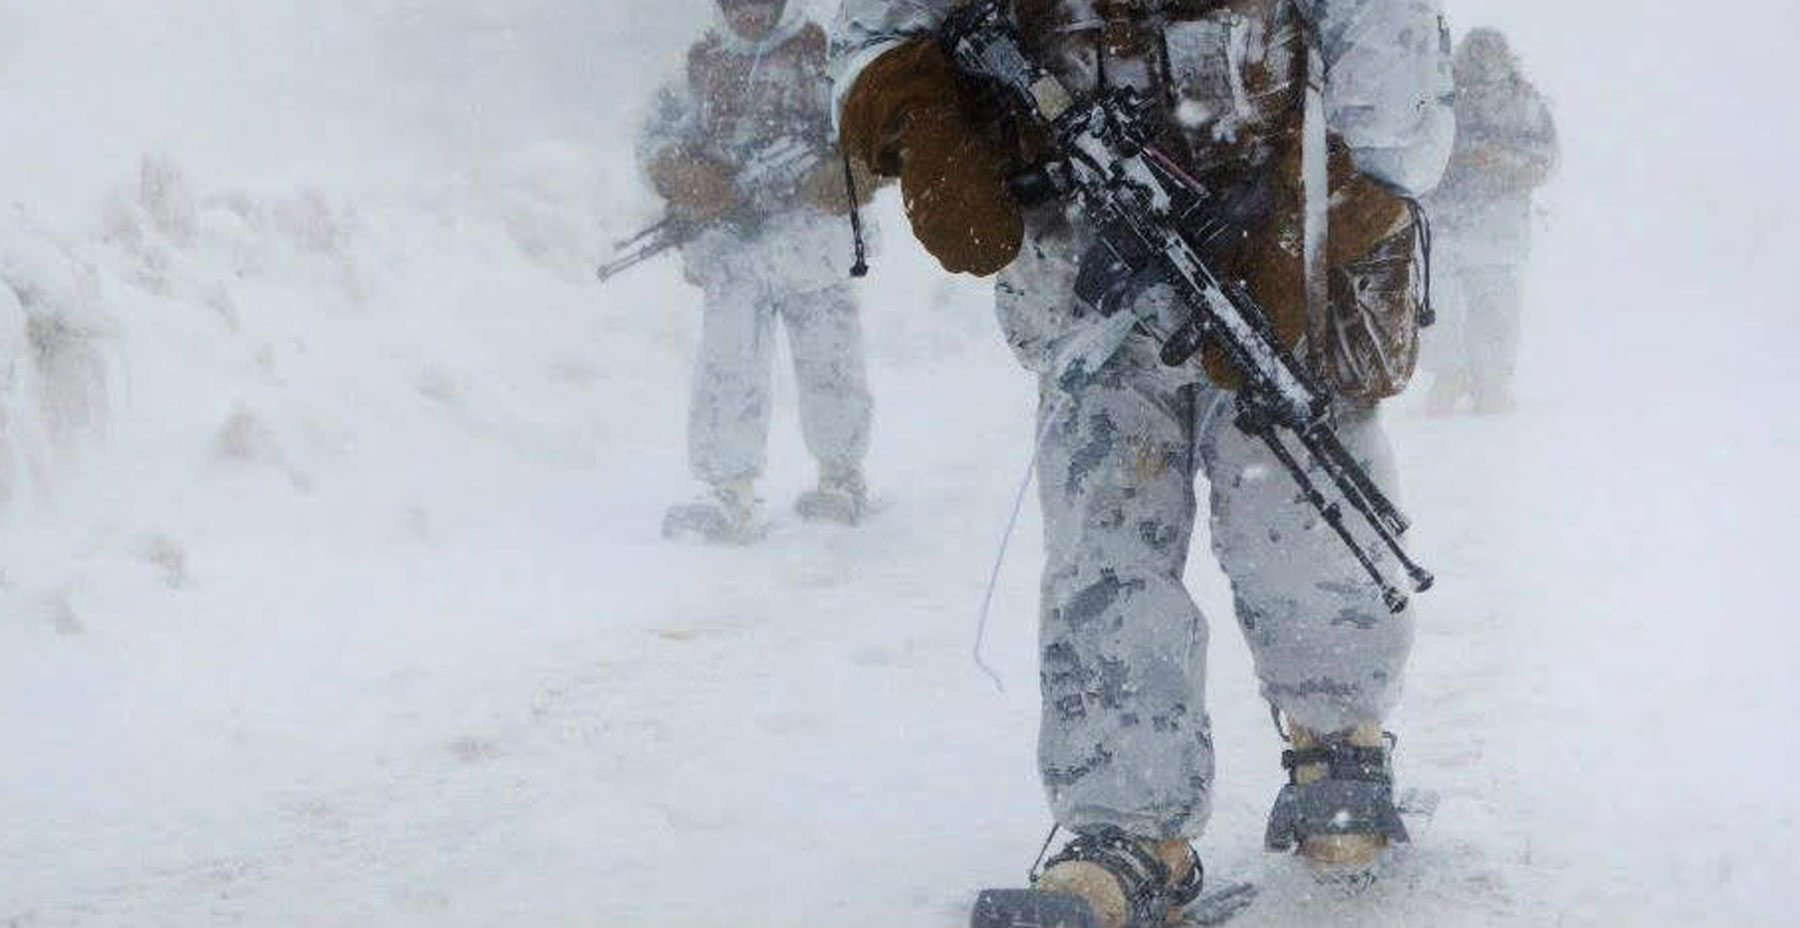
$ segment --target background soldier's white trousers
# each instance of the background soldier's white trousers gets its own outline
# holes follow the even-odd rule
[[[1294,481],[1265,448],[1235,428],[1230,394],[1194,382],[1194,374],[1164,367],[1149,340],[1135,335],[1098,376],[1072,395],[1044,380],[1040,416],[1052,416],[1038,469],[1046,536],[1041,615],[1043,713],[1039,752],[1042,777],[1058,822],[1077,830],[1113,825],[1147,837],[1198,836],[1208,817],[1214,759],[1204,698],[1208,625],[1182,581],[1197,509],[1196,476],[1204,473],[1211,486],[1213,550],[1232,585],[1237,618],[1252,651],[1264,695],[1295,722],[1324,732],[1381,719],[1394,707],[1412,637],[1411,614],[1392,615],[1344,545],[1298,496]],[[1383,487],[1396,492],[1389,446],[1373,410],[1351,409],[1338,417],[1339,435]],[[1244,759],[1276,771],[1273,758]]]
[[[859,466],[869,446],[871,403],[865,372],[860,322],[855,301],[847,284],[805,292],[791,292],[734,281],[707,287],[702,335],[694,376],[688,435],[691,468],[698,479],[714,483],[759,476],[764,468],[771,411],[771,389],[776,319],[783,321],[794,365],[802,430],[809,452],[827,470]]]
[[[1437,374],[1468,373],[1479,384],[1510,384],[1517,365],[1524,269],[1520,264],[1458,262],[1453,254],[1441,262],[1437,277],[1439,324],[1425,332],[1425,363]]]

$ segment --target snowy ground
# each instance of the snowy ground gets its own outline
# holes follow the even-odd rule
[[[29,11],[0,85],[30,104],[0,119],[59,143],[0,155],[9,210],[0,220],[0,604],[0,925],[607,925],[642,926],[961,925],[975,888],[1017,883],[1047,824],[1033,769],[1037,516],[1029,508],[1000,587],[988,652],[1010,685],[1000,694],[970,663],[975,611],[1029,442],[1032,387],[1001,348],[978,284],[942,285],[894,228],[865,294],[880,418],[871,471],[884,511],[861,531],[805,529],[785,509],[809,478],[784,396],[765,493],[779,521],[766,544],[746,552],[670,546],[655,534],[662,506],[687,494],[681,431],[695,298],[666,262],[597,290],[588,262],[651,213],[605,138],[496,145],[473,130],[427,158],[409,144],[459,112],[441,96],[406,136],[405,179],[336,143],[309,174],[289,129],[232,147],[208,138],[248,112],[194,67],[179,83],[216,104],[197,137],[102,93],[99,78],[61,81],[77,20]],[[1626,30],[1616,83],[1591,76],[1593,29],[1556,29],[1501,9],[1558,100],[1570,148],[1539,253],[1520,413],[1501,420],[1428,420],[1408,401],[1390,412],[1421,552],[1443,579],[1425,607],[1400,731],[1402,776],[1443,794],[1441,810],[1371,893],[1343,899],[1258,850],[1279,749],[1229,621],[1214,638],[1212,695],[1221,759],[1218,812],[1202,850],[1214,874],[1269,887],[1242,925],[1786,925],[1800,815],[1792,794],[1795,629],[1789,587],[1800,453],[1793,279],[1795,184],[1747,182],[1792,154],[1793,127],[1765,124],[1751,48],[1720,54],[1726,29],[1649,11]],[[250,61],[268,33],[241,23],[198,37],[166,25],[137,53],[163,64],[225,44]],[[410,74],[461,73],[429,29],[407,29]],[[483,31],[503,49],[563,30],[554,3],[533,3],[522,33]],[[1215,621],[1229,614],[1221,581],[1198,543],[1191,584]],[[50,115],[63,97],[134,118],[92,130]],[[1668,125],[1717,118],[1732,145],[1684,144]],[[666,58],[680,31],[647,24],[631,61]],[[343,79],[295,89],[299,112],[343,101]],[[500,66],[497,86],[466,78],[473,99],[540,86]],[[520,134],[571,110],[561,102],[510,120]],[[1736,95],[1721,104],[1686,79],[1696,66]],[[375,120],[332,129],[367,146]],[[166,0],[171,12],[194,17],[201,0]],[[387,3],[387,29],[414,7]]]

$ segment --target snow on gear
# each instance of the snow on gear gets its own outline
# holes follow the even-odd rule
[[[1213,189],[1219,206],[1196,233],[1228,271],[1262,296],[1283,342],[1293,349],[1307,335],[1308,359],[1344,395],[1379,399],[1403,389],[1416,351],[1422,273],[1407,198],[1428,186],[1442,166],[1450,126],[1447,36],[1429,4],[1397,13],[1378,4],[1343,4],[1322,14],[1331,28],[1315,30],[1316,15],[1307,4],[1256,2],[1205,4],[1095,4],[1072,0],[1015,3],[1025,46],[1069,88],[1084,95],[1099,87],[1129,88],[1158,105],[1156,144],[1179,159],[1185,172]],[[1016,221],[1002,193],[1007,177],[1016,196],[1029,202],[1045,185],[1027,171],[1044,162],[1042,134],[969,105],[946,105],[954,79],[933,43],[904,38],[934,22],[921,8],[877,12],[851,3],[844,9],[838,82],[843,88],[841,132],[844,145],[887,173],[923,179],[907,204],[917,237],[951,269],[984,273],[1016,253]],[[1328,122],[1332,149],[1328,177],[1304,177],[1321,164],[1301,123],[1322,56],[1334,71],[1316,122]],[[1227,357],[1208,348],[1207,367],[1216,383],[1236,385]],[[1361,101],[1411,93],[1419,105],[1410,113]],[[1356,285],[1341,303],[1315,258]],[[1329,195],[1301,201],[1304,179]],[[933,171],[951,149],[960,171]],[[959,217],[942,215],[961,200],[976,204]]]
[[[1330,200],[1326,293],[1317,311],[1308,311],[1303,355],[1324,384],[1335,396],[1376,401],[1398,395],[1410,384],[1420,355],[1422,330],[1436,321],[1431,302],[1431,236],[1429,223],[1418,201],[1393,194],[1359,174],[1342,142],[1333,141],[1329,160]]]
[[[1081,393],[1060,396],[1047,384],[1042,405],[1048,415],[1060,407],[1039,461],[1039,502],[1044,515],[1046,558],[1040,620],[1042,708],[1039,767],[1056,820],[1068,827],[1115,826],[1142,835],[1199,835],[1210,813],[1214,752],[1205,706],[1207,623],[1182,581],[1195,524],[1197,474],[1210,480],[1213,550],[1233,588],[1238,615],[1265,695],[1322,728],[1335,729],[1385,715],[1398,700],[1401,675],[1413,636],[1412,610],[1391,613],[1325,524],[1294,503],[1294,490],[1262,446],[1232,425],[1229,394],[1188,382],[1157,359],[1153,342],[1136,336]],[[1344,406],[1338,416],[1344,439],[1380,479],[1392,479],[1391,455],[1372,409]]]
[[[701,227],[698,223],[671,214],[638,232],[612,243],[616,254],[599,265],[596,274],[602,284],[622,272],[643,263],[669,250],[677,248],[696,237]]]
[[[663,90],[640,141],[641,162],[653,168],[671,158],[730,167],[733,205],[710,223],[680,218],[680,189],[663,190],[677,216],[662,231],[625,244],[640,249],[680,245],[686,277],[704,292],[703,323],[694,372],[688,431],[690,467],[699,480],[714,485],[754,481],[764,470],[772,407],[771,381],[776,321],[786,330],[794,366],[803,436],[823,474],[858,473],[869,444],[871,410],[857,306],[838,256],[851,254],[850,230],[840,211],[820,209],[802,191],[844,181],[841,159],[830,137],[825,32],[789,10],[765,38],[752,42],[719,26],[692,47],[684,77]]]
[[[1207,240],[1184,226],[1186,216],[1212,207],[1210,189],[1193,179],[1153,141],[1143,98],[1130,86],[1079,103],[1055,76],[1026,58],[1016,22],[997,1],[962,6],[950,19],[941,41],[968,79],[991,81],[1023,128],[1046,138],[1046,161],[1036,169],[1047,188],[1079,202],[1083,219],[1099,228],[1092,253],[1116,280],[1165,283],[1176,295],[1153,316],[1141,316],[1144,327],[1162,344],[1161,359],[1169,366],[1182,366],[1207,343],[1217,347],[1243,382],[1235,421],[1267,444],[1278,461],[1300,483],[1304,495],[1356,556],[1393,610],[1404,608],[1405,598],[1369,556],[1369,548],[1347,529],[1340,504],[1326,501],[1293,458],[1277,428],[1289,430],[1336,491],[1403,566],[1415,590],[1429,589],[1432,576],[1409,560],[1396,538],[1406,530],[1406,520],[1343,447],[1327,419],[1329,399],[1281,344],[1264,310],[1243,284],[1222,280],[1197,243]]]
[[[711,228],[726,228],[742,236],[756,236],[773,215],[790,212],[795,198],[822,213],[833,215],[848,212],[855,169],[848,175],[813,142],[797,137],[779,138],[742,153],[735,162],[741,166],[733,173],[702,155],[695,155],[680,147],[667,148],[655,156],[647,170],[654,187],[671,204],[668,216],[642,231],[613,244],[618,254],[601,265],[597,274],[602,282],[668,250],[684,246]],[[854,231],[860,241],[860,219],[852,214]]]

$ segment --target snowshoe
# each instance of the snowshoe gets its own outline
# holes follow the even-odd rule
[[[1110,828],[1077,837],[1051,860],[1029,889],[984,890],[978,897],[971,918],[971,928],[1163,928],[1189,904],[1200,898],[1204,872],[1197,857],[1185,841],[1158,842],[1135,838],[1118,829]],[[1172,865],[1171,859],[1185,856],[1186,863]],[[1177,867],[1186,871],[1179,878],[1174,874]]]
[[[1268,850],[1282,852],[1297,851],[1324,877],[1352,877],[1368,872],[1391,843],[1406,843],[1410,838],[1394,799],[1391,754],[1394,738],[1372,724],[1322,736],[1299,726],[1290,727],[1291,749],[1283,752],[1282,765],[1289,771],[1290,783],[1280,791],[1270,815],[1265,842]]]
[[[822,474],[816,488],[803,493],[796,499],[795,510],[805,521],[853,526],[860,524],[868,513],[868,506],[866,484],[860,470],[853,468],[846,470],[828,471]]]
[[[723,545],[741,545],[753,543],[762,533],[756,517],[756,499],[749,484],[717,484],[702,498],[693,502],[671,506],[665,514],[662,529],[663,537],[673,540],[694,540]]]
[[[1088,901],[1072,894],[1047,892],[1034,889],[992,889],[982,891],[977,899],[970,923],[972,928],[1090,928],[1099,928]]]

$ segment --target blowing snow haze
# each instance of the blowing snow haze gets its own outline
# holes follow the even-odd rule
[[[132,151],[161,150],[225,178],[287,182],[376,169],[442,172],[466,166],[472,156],[546,138],[612,139],[710,14],[701,2],[669,4],[409,2],[405,0],[225,3],[202,0],[150,0],[140,3],[75,0],[58,4],[9,3],[0,40],[0,75],[9,102],[0,118],[7,139],[5,192],[43,191],[48,182],[66,199],[80,186],[117,173]]]
[[[0,925],[615,925],[635,927],[966,924],[974,889],[1017,881],[1049,822],[1033,772],[1041,520],[1032,496],[997,584],[986,654],[1009,685],[1000,696],[968,659],[975,616],[1034,436],[1035,389],[998,334],[989,283],[943,276],[913,242],[892,189],[866,211],[881,245],[860,291],[876,412],[868,470],[878,512],[858,530],[816,531],[786,522],[746,551],[670,545],[657,534],[664,506],[689,492],[684,416],[703,302],[674,260],[658,259],[598,287],[594,262],[661,214],[632,150],[652,97],[714,15],[707,2],[0,0],[0,744]],[[1453,0],[1452,27],[1500,27],[1556,114],[1563,160],[1538,200],[1515,415],[1485,420],[1429,418],[1414,389],[1386,412],[1421,558],[1435,569],[1396,727],[1400,776],[1441,796],[1436,816],[1367,895],[1329,899],[1260,850],[1280,750],[1206,538],[1197,536],[1186,581],[1212,622],[1210,698],[1221,769],[1203,853],[1209,875],[1259,882],[1264,897],[1234,925],[1792,925],[1794,727],[1793,525],[1800,516],[1800,304],[1794,293],[1800,141],[1787,64],[1800,6],[1761,0],[1701,12],[1682,4]],[[763,493],[782,507],[810,483],[790,374],[775,377],[775,436]]]

